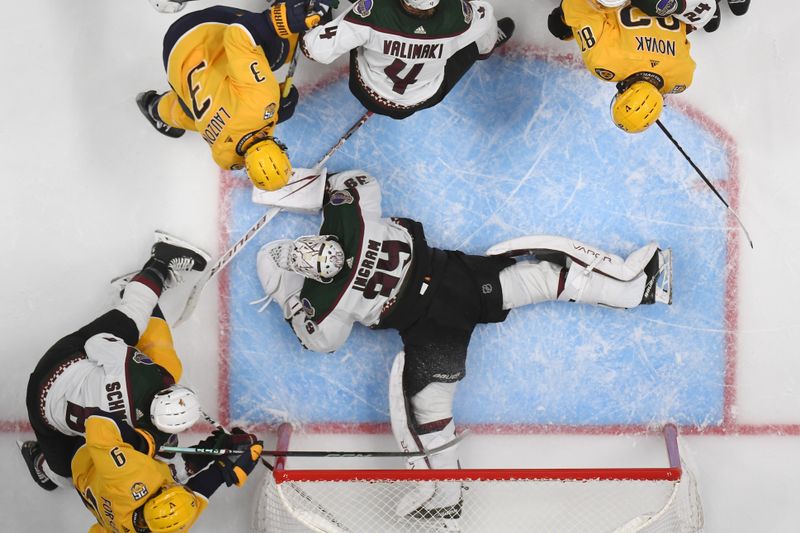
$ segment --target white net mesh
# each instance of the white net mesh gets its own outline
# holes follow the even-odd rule
[[[390,470],[291,470],[285,468],[285,460],[279,460],[274,475],[268,475],[258,496],[252,531],[260,533],[324,532],[329,533],[470,532],[615,533],[688,533],[701,531],[703,524],[702,508],[694,476],[681,461],[675,426],[668,424],[663,430],[670,468],[568,469],[538,469]],[[430,495],[453,494],[447,490],[436,491],[452,483],[461,484],[461,505],[434,516],[401,515],[397,510],[401,501],[405,513],[417,506],[416,492],[427,493],[428,501],[443,501]],[[278,431],[278,450],[288,450],[292,427],[285,423]]]
[[[518,479],[514,480],[476,480],[465,470],[465,476],[456,481],[463,483],[463,504],[459,518],[415,518],[396,516],[396,504],[408,493],[435,481],[404,481],[393,479],[362,481],[285,481],[278,484],[272,476],[267,476],[253,530],[260,532],[408,532],[452,531],[469,532],[553,532],[576,533],[605,532],[663,532],[678,533],[699,531],[702,526],[702,511],[693,478],[686,471],[680,482],[667,481]]]

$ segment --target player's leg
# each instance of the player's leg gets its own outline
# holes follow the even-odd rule
[[[750,0],[728,0],[728,5],[730,9],[733,14],[739,16],[744,15],[749,10]]]
[[[393,433],[403,451],[419,451],[440,447],[455,438],[455,426],[453,421],[452,406],[457,383],[432,381],[426,375],[428,371],[412,349],[407,368],[404,351],[395,358],[390,377],[390,410]],[[428,482],[421,483],[397,502],[395,510],[398,516],[411,516],[419,518],[458,518],[461,512],[462,500],[462,485],[458,482]],[[434,455],[409,459],[408,464],[410,469],[456,469],[460,468],[456,445]]]
[[[179,138],[184,134],[186,129],[195,130],[194,121],[186,113],[182,107],[179,99],[174,91],[169,91],[160,96],[155,90],[147,90],[137,95],[136,100],[138,108],[151,125],[160,133],[171,138]]]
[[[549,255],[549,260],[530,261],[523,260],[503,270],[499,275],[502,288],[504,310],[541,302],[556,300],[595,304],[624,308],[632,308],[640,304],[671,303],[671,254],[669,250],[663,251],[651,244],[639,250],[648,253],[647,261],[639,273],[628,280],[621,280],[603,273],[598,265],[582,265],[566,255],[557,252]],[[601,256],[608,256],[601,251]],[[540,254],[539,258],[548,256]]]
[[[160,307],[156,305],[146,327],[137,344],[136,348],[147,355],[154,363],[166,369],[177,384],[182,375],[182,364],[175,350],[171,330],[162,313]]]

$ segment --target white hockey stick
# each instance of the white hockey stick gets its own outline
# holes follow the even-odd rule
[[[200,295],[210,279],[228,264],[259,232],[282,208],[274,207],[269,210],[250,227],[241,238],[232,245],[218,260],[213,266],[209,268],[197,282],[191,292],[182,313],[175,323],[173,327],[177,327],[190,317],[197,305]],[[327,152],[314,167],[315,171],[321,169],[334,153],[374,114],[368,110],[357,122],[350,127],[334,146],[330,148]]]

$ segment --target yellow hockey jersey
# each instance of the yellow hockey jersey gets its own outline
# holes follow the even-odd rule
[[[120,428],[115,420],[101,415],[93,415],[86,420],[86,442],[78,451],[72,461],[73,483],[87,507],[99,522],[91,527],[88,533],[133,533],[137,531],[133,523],[133,513],[163,487],[175,483],[168,465],[136,450],[124,440]],[[199,507],[198,515],[207,507],[207,500],[202,494],[196,493]]]
[[[296,44],[296,34],[290,39],[282,39],[274,33],[267,13],[254,13],[217,6],[185,16],[171,27],[165,38],[164,62],[172,90],[158,103],[158,113],[164,122],[183,129],[198,131],[211,148],[214,160],[222,169],[237,169],[242,167],[244,153],[255,138],[263,138],[271,135],[277,122],[280,99],[280,88],[271,68],[271,63],[276,69],[286,61],[290,47]],[[265,48],[278,48],[277,52],[268,52]]]
[[[562,0],[565,23],[572,28],[574,38],[580,47],[584,63],[591,73],[606,81],[620,81],[637,72],[652,72],[662,77],[664,81],[661,93],[678,93],[684,91],[691,84],[696,62],[691,57],[686,24],[672,17],[661,18],[651,17],[636,8],[629,6],[619,9],[596,8],[591,0]]]

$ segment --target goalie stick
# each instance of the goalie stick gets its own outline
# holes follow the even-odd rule
[[[229,263],[259,232],[282,208],[274,207],[269,210],[250,227],[241,238],[234,243],[217,261],[213,266],[209,268],[197,282],[189,296],[183,311],[175,323],[175,328],[187,320],[196,307],[201,293],[212,277]],[[317,163],[313,168],[317,170],[321,169],[330,158],[374,113],[368,110],[356,123],[351,126],[337,142]]]
[[[418,457],[436,455],[454,446],[470,433],[468,429],[459,434],[452,440],[440,446],[423,451],[413,452],[369,451],[332,451],[310,450],[289,450],[285,451],[273,450],[262,450],[262,456],[286,457],[309,457],[334,458],[392,457]],[[158,450],[161,452],[186,454],[221,455],[238,454],[245,453],[239,450],[227,449],[180,447],[163,446]]]

